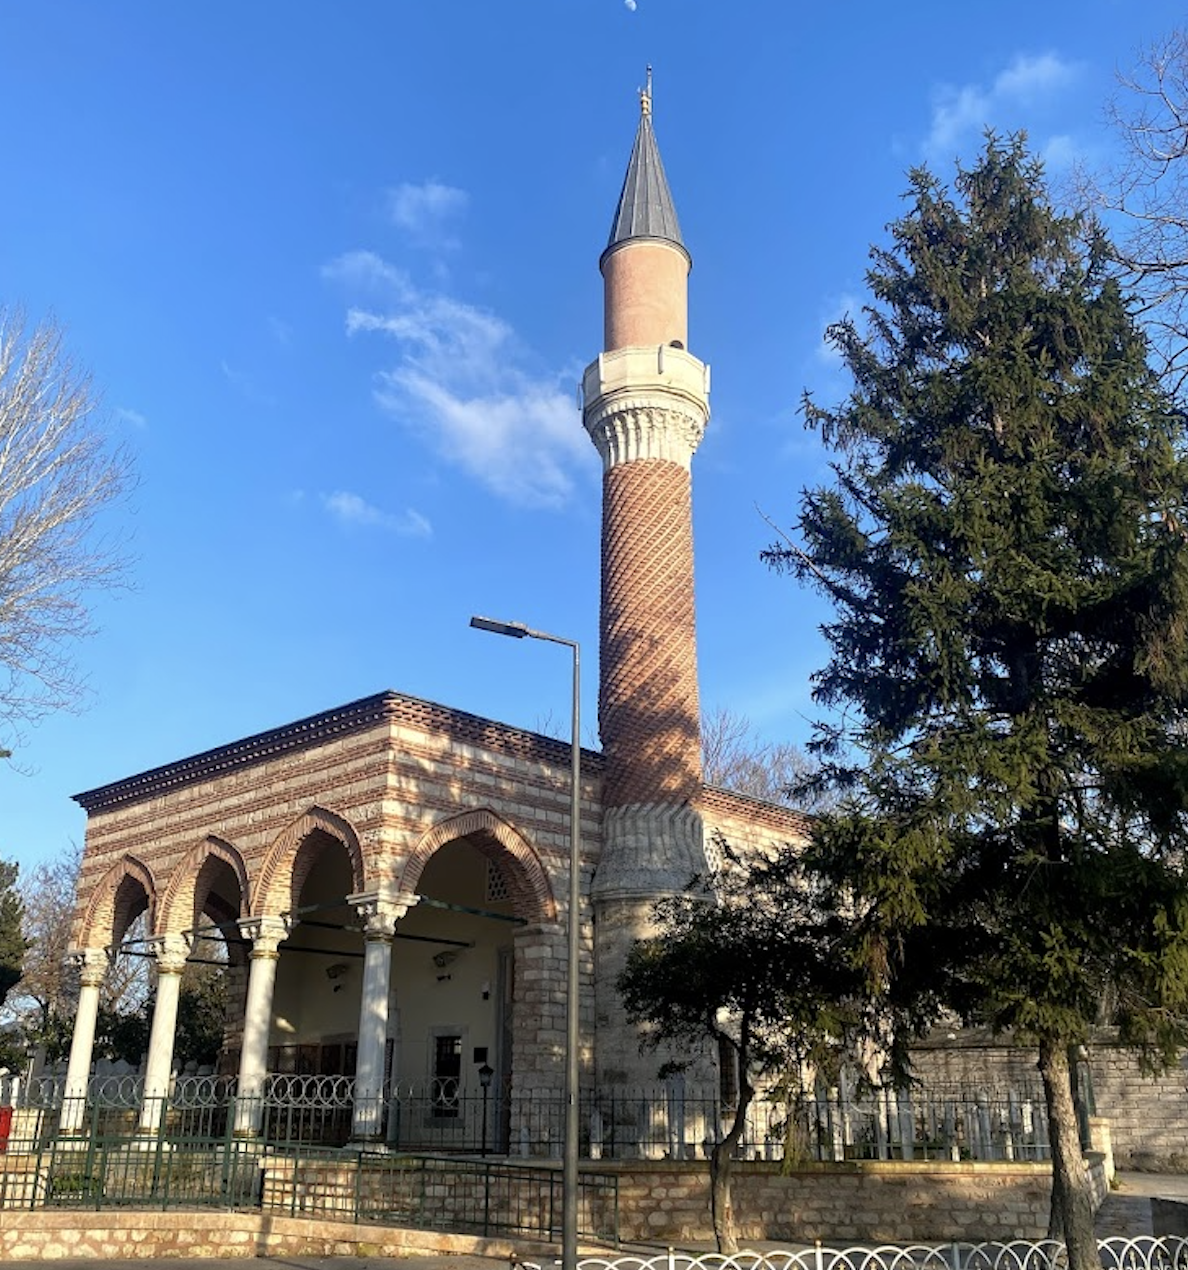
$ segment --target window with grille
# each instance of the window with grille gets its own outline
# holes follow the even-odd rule
[[[433,1072],[431,1095],[432,1115],[436,1118],[455,1118],[459,1116],[460,1100],[460,1085],[462,1054],[462,1037],[458,1035],[438,1035],[434,1038]]]
[[[487,870],[486,901],[491,902],[498,902],[510,900],[510,891],[506,877],[502,869],[492,861],[487,861]]]

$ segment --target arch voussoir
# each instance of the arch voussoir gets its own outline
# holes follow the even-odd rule
[[[556,906],[549,880],[537,853],[524,836],[504,819],[488,808],[479,808],[454,815],[436,824],[423,835],[401,871],[400,893],[414,893],[429,859],[445,844],[464,838],[478,838],[477,848],[497,863],[507,865],[511,897],[518,915],[535,922],[556,920]]]

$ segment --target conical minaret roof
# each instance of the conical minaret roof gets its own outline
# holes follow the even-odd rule
[[[640,93],[641,116],[604,256],[627,241],[641,239],[660,239],[673,243],[688,255],[681,236],[677,215],[660,156],[651,120],[651,76],[649,67],[647,88]]]

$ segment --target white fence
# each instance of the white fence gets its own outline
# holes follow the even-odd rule
[[[578,1270],[1060,1270],[1067,1265],[1067,1251],[1061,1241],[1016,1241],[1005,1243],[885,1245],[826,1249],[820,1244],[800,1250],[744,1251],[731,1255],[712,1253],[698,1255],[672,1250],[654,1256],[624,1255],[607,1258],[591,1256],[579,1258]],[[1188,1238],[1165,1237],[1113,1238],[1099,1241],[1100,1258],[1106,1270],[1188,1270]],[[522,1262],[526,1270],[542,1270],[540,1263]]]

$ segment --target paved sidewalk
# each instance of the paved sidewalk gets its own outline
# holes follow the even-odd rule
[[[1124,1237],[1133,1238],[1153,1234],[1151,1203],[1152,1198],[1166,1199],[1188,1204],[1188,1175],[1132,1172],[1119,1172],[1116,1176],[1116,1186],[1107,1197],[1098,1213],[1095,1225],[1099,1238]]]

